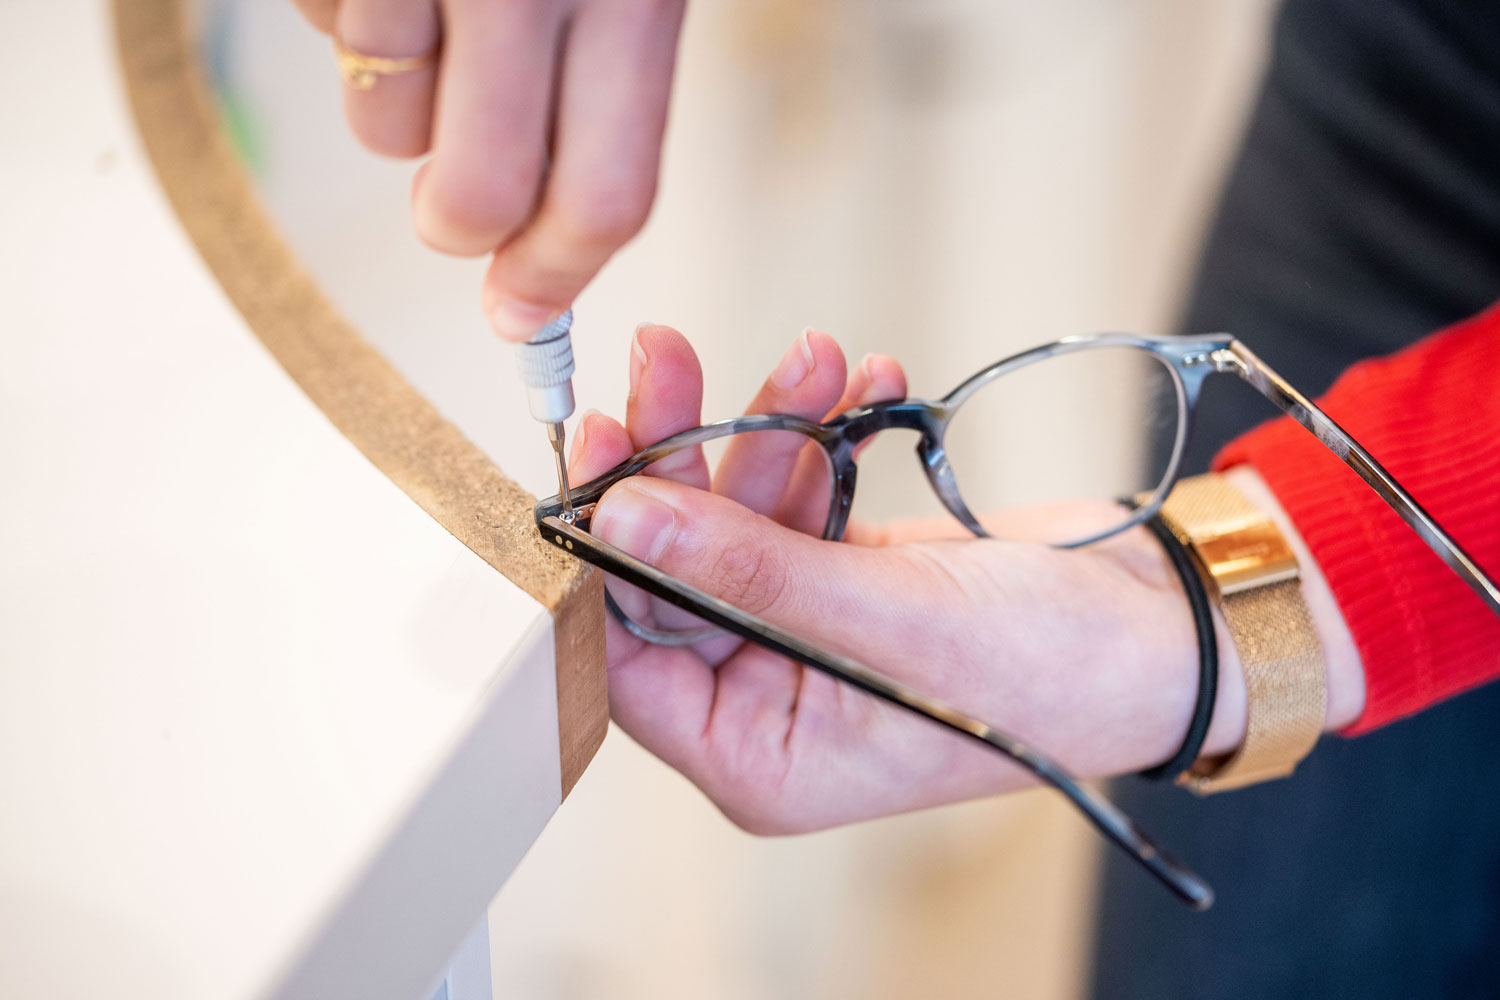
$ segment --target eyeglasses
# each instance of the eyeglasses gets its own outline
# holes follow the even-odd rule
[[[1049,377],[1066,366],[1090,368],[1098,398],[1128,403],[1120,418],[1172,443],[1151,462],[1132,462],[1146,487],[1110,492],[1099,499],[1112,500],[1123,492],[1149,498],[1133,509],[1117,505],[1107,523],[1092,521],[1069,536],[1046,540],[1068,548],[1090,545],[1139,525],[1158,512],[1177,479],[1202,387],[1209,374],[1226,373],[1240,377],[1311,433],[1366,482],[1493,611],[1500,615],[1500,589],[1435,521],[1348,433],[1229,334],[1171,337],[1111,333],[1067,338],[1002,359],[977,373],[939,400],[906,399],[858,407],[822,423],[782,414],[751,415],[712,423],[676,434],[641,451],[594,480],[536,504],[535,517],[541,536],[678,611],[677,621],[649,623],[625,612],[613,592],[605,593],[608,610],[635,635],[649,642],[677,645],[700,642],[727,632],[833,677],[996,750],[1063,794],[1096,828],[1194,909],[1207,909],[1213,899],[1210,886],[1143,836],[1111,802],[1079,783],[1042,751],[851,659],[818,648],[768,622],[673,577],[592,535],[588,529],[595,505],[610,487],[675,453],[727,438],[743,441],[752,435],[776,435],[773,451],[796,464],[802,506],[817,510],[823,539],[842,539],[854,500],[857,447],[884,429],[905,429],[918,433],[917,457],[938,501],[969,533],[988,538],[992,526],[974,512],[995,509],[978,502],[968,484],[984,479],[985,437],[997,428],[983,413],[989,404],[1029,392],[1034,404],[1057,398]],[[961,476],[952,440],[967,425],[976,429],[980,444],[963,454],[972,463]],[[999,497],[1001,505],[1016,502],[1012,495]]]

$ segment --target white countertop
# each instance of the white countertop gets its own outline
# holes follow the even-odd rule
[[[0,5],[0,34],[17,42],[0,66],[0,220],[0,470],[0,996],[168,997],[322,995],[417,997],[559,803],[552,621],[539,604],[461,545],[364,459],[304,396],[232,309],[171,214],[134,135],[117,72],[107,4],[61,1]]]

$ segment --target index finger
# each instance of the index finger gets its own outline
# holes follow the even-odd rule
[[[484,308],[496,333],[506,340],[523,340],[570,303],[612,255],[642,227],[653,203],[683,1],[644,2],[581,3],[568,29],[560,77],[551,168],[536,216],[497,251],[484,283]]]

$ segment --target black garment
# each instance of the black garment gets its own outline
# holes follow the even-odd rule
[[[1500,299],[1500,4],[1469,0],[1288,0],[1278,19],[1271,65],[1236,168],[1231,175],[1184,324],[1187,332],[1232,331],[1305,392],[1319,393],[1357,359],[1394,350]],[[1354,741],[1328,737],[1292,779],[1205,799],[1133,778],[1116,784],[1120,805],[1213,884],[1219,900],[1208,914],[1191,914],[1115,852],[1108,852],[1092,993],[1099,998],[1500,997],[1500,685],[1492,685]],[[1228,379],[1205,398],[1188,471],[1200,471],[1224,441],[1273,414],[1253,391]]]

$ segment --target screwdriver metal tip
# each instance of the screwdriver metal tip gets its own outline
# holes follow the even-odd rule
[[[574,520],[575,515],[571,500],[565,453],[565,425],[559,421],[547,423],[547,437],[553,448],[560,493],[563,503],[561,519],[570,523]]]

